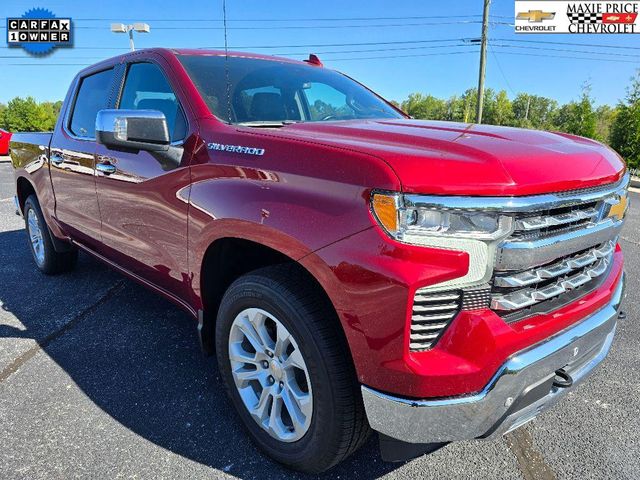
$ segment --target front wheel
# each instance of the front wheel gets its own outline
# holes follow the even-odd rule
[[[70,270],[74,268],[77,261],[78,252],[74,249],[67,252],[57,252],[54,247],[45,221],[37,199],[35,195],[30,195],[26,200],[24,206],[24,212],[25,226],[29,244],[33,259],[37,266],[43,273],[51,275],[56,274]]]
[[[334,313],[316,286],[293,265],[263,268],[243,276],[234,282],[225,294],[220,307],[216,327],[216,348],[219,368],[230,396],[244,424],[255,443],[272,458],[290,467],[310,473],[319,473],[335,465],[356,450],[366,439],[370,431],[365,416],[358,384],[344,337]]]

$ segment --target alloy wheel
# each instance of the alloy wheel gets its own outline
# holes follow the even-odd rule
[[[276,439],[285,442],[293,442],[302,438],[309,428],[313,411],[313,398],[308,368],[296,341],[287,328],[275,317],[262,309],[250,308],[242,311],[235,317],[230,330],[228,345],[231,370],[235,385],[246,408],[258,425]]]

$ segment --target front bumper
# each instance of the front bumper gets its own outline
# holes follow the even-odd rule
[[[433,400],[415,400],[396,397],[362,386],[362,394],[369,423],[373,429],[395,439],[410,443],[428,443],[492,437],[504,434],[524,424],[554,404],[588,376],[607,354],[612,344],[624,288],[624,275],[607,305],[571,327],[532,347],[512,355],[501,367],[481,392],[468,396],[462,396]],[[554,385],[555,371],[562,368],[573,380],[573,386],[560,388]]]

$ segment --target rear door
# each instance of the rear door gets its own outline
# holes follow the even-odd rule
[[[99,245],[101,237],[101,221],[96,192],[95,175],[95,124],[97,112],[109,107],[114,83],[114,68],[112,67],[90,73],[76,80],[66,104],[66,111],[61,113],[64,117],[52,137],[50,153],[51,179],[56,199],[55,218],[74,239],[95,248]]]
[[[187,139],[195,135],[188,123],[182,101],[177,94],[179,86],[171,84],[158,59],[128,64],[123,85],[116,106],[122,109],[146,109],[162,111],[167,119],[173,146],[182,147],[182,157],[177,164],[171,164],[156,153],[112,151],[103,145],[97,145],[97,162],[115,166],[115,173],[106,174],[98,170],[96,174],[96,186],[102,221],[102,236],[106,254],[110,259],[141,277],[179,297],[185,298],[189,287],[187,254],[188,187],[190,182],[190,172],[188,166],[188,148],[183,148]]]

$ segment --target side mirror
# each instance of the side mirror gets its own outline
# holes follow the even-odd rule
[[[166,119],[162,112],[155,110],[104,109],[98,112],[96,120],[96,141],[111,149],[120,150],[141,150],[153,152],[166,152],[169,148],[171,142]]]

